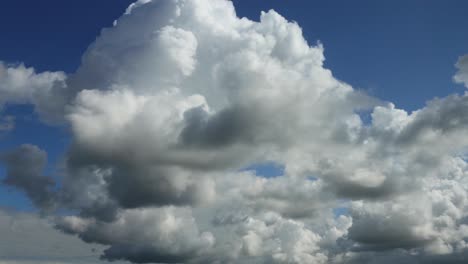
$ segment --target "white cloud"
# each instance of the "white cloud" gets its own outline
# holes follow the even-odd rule
[[[193,258],[209,251],[215,242],[215,239],[211,233],[207,232],[200,233],[197,227],[189,209],[168,207],[159,209],[137,209],[124,211],[118,216],[118,220],[112,223],[106,223],[93,220],[84,219],[80,219],[73,216],[69,217],[64,217],[59,223],[59,227],[66,232],[79,235],[83,240],[90,242],[94,242],[111,246],[103,252],[105,252],[105,258],[109,260],[114,260],[125,259],[138,263],[147,262],[151,262],[156,259],[160,262],[177,263],[188,261]]]
[[[66,77],[63,72],[48,72],[36,73],[34,69],[26,67],[22,64],[16,65],[8,65],[0,60],[0,108],[6,103],[29,104],[33,104],[36,110],[44,120],[51,121],[58,121],[63,119],[64,107],[66,101],[65,94],[66,90],[64,84]]]
[[[300,27],[273,11],[262,13],[259,22],[237,18],[232,2],[221,0],[144,1],[140,0],[90,45],[77,72],[65,78],[62,73],[37,73],[23,66],[3,67],[0,77],[8,81],[0,90],[11,103],[33,103],[40,113],[49,114],[51,109],[70,125],[73,141],[67,156],[60,189],[52,194],[57,206],[72,210],[77,215],[57,218],[58,227],[87,241],[107,246],[102,258],[128,260],[139,263],[373,263],[451,261],[466,255],[467,221],[468,217],[466,173],[468,93],[429,101],[427,106],[411,113],[367,95],[338,80],[323,66],[324,50],[321,44],[310,46],[304,38]],[[284,175],[276,178],[263,178],[241,169],[263,162],[273,162],[285,166]],[[13,173],[8,179],[24,190],[24,179],[35,179],[44,162],[38,162],[33,173]],[[368,125],[360,119],[360,111],[370,111],[372,119]],[[336,216],[333,209],[345,206],[349,214]],[[35,96],[55,102],[51,107]],[[37,156],[44,156],[37,148],[29,146]]]
[[[460,57],[455,65],[458,70],[458,71],[454,76],[453,78],[456,83],[460,83],[465,85],[468,89],[468,55],[465,55]]]

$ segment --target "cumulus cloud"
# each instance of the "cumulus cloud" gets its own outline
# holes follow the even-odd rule
[[[77,236],[86,242],[104,245],[102,260],[125,260],[137,263],[396,263],[432,263],[436,261],[457,261],[467,254],[468,195],[466,152],[468,144],[467,132],[468,94],[450,96],[429,101],[425,107],[411,113],[366,94],[335,78],[329,69],[324,68],[324,49],[321,43],[311,45],[304,39],[300,25],[289,21],[274,11],[262,12],[259,22],[237,17],[232,2],[223,0],[140,0],[130,6],[111,28],[104,29],[83,55],[82,64],[76,72],[67,76],[62,73],[35,73],[31,67],[0,65],[2,103],[31,103],[45,119],[61,120],[69,125],[73,141],[65,157],[59,188],[51,191],[52,181],[42,175],[47,155],[35,146],[26,145],[3,155],[8,174],[3,183],[23,189],[38,207],[66,209],[71,215],[55,215],[55,226],[63,232]],[[284,165],[284,173],[278,177],[267,178],[245,169],[266,162]],[[463,83],[463,59],[460,59],[455,80]],[[372,119],[366,124],[359,115],[368,111]]]
[[[34,105],[36,110],[44,120],[51,122],[58,122],[63,119],[64,109],[67,100],[65,84],[66,75],[62,72],[45,72],[37,73],[32,67],[27,67],[23,64],[13,65],[0,61],[0,108],[6,103],[15,104],[30,104]]]
[[[3,183],[9,186],[15,187],[25,192],[29,198],[33,201],[36,206],[42,209],[50,209],[53,205],[55,201],[52,190],[55,184],[52,178],[42,175],[47,161],[47,154],[42,150],[35,146],[25,144],[13,150],[0,154],[0,160],[4,165],[6,169],[6,177],[3,181]]]
[[[172,208],[152,209],[140,209],[128,210],[121,213],[118,220],[110,224],[92,220],[81,219],[73,216],[63,218],[59,223],[59,227],[66,232],[79,234],[82,239],[87,242],[96,242],[101,244],[110,245],[110,247],[104,251],[104,258],[110,260],[126,259],[136,263],[144,263],[157,261],[168,263],[179,263],[187,261],[196,256],[202,254],[210,249],[213,245],[215,240],[212,234],[208,232],[200,233],[191,214],[190,209]]]

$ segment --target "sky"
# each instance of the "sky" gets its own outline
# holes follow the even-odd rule
[[[0,189],[0,211],[1,263],[102,263],[113,260],[146,263],[386,263],[461,263],[468,254],[468,182],[467,150],[468,82],[468,44],[466,1],[345,1],[143,0],[137,1],[111,0],[89,1],[28,0],[5,2],[0,10]],[[27,242],[17,239],[18,232],[41,238]],[[60,254],[47,254],[63,242]],[[38,248],[39,241],[49,241]]]
[[[405,1],[401,0],[382,3],[369,0],[351,1],[253,1],[234,0],[236,10],[239,16],[258,21],[260,12],[274,9],[288,19],[297,22],[303,29],[305,38],[312,44],[320,40],[326,47],[326,66],[332,69],[337,78],[345,81],[360,89],[368,91],[379,97],[396,103],[405,109],[414,110],[423,106],[426,101],[436,96],[444,96],[457,90],[451,79],[454,69],[453,64],[461,54],[465,54],[468,35],[463,33],[468,21],[464,12],[468,5],[466,1],[456,0],[446,3],[434,0],[424,1]],[[43,2],[29,1],[24,2],[10,1],[0,11],[0,28],[3,37],[0,46],[0,57],[6,62],[22,62],[41,71],[46,70],[72,72],[79,66],[81,55],[104,27],[110,27],[132,1],[122,0],[81,1],[76,3],[69,3],[57,0],[48,0]],[[425,87],[424,91],[416,87]],[[33,41],[35,48],[30,48]]]

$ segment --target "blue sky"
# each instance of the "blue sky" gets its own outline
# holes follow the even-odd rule
[[[422,107],[428,99],[463,92],[463,87],[453,83],[454,64],[458,57],[468,51],[467,14],[468,2],[460,0],[449,1],[423,0],[374,1],[370,0],[352,1],[256,1],[234,0],[238,16],[245,16],[253,20],[258,20],[260,12],[274,9],[287,18],[296,21],[303,29],[305,37],[311,45],[319,41],[325,45],[326,67],[331,69],[336,77],[379,98],[393,102],[399,107],[410,111]],[[51,0],[40,0],[6,1],[0,10],[0,60],[11,63],[22,62],[38,71],[55,71],[60,70],[70,73],[74,72],[80,63],[81,55],[104,27],[110,27],[132,1],[124,0],[93,0],[73,1]],[[52,174],[70,140],[65,128],[59,128],[42,124],[38,121],[31,108],[26,106],[8,106],[3,110],[6,114],[16,116],[16,128],[13,133],[0,136],[0,149],[8,149],[25,142],[37,145],[46,150],[49,156],[48,174]],[[31,208],[26,199],[16,192],[2,187],[0,191],[0,205],[18,207],[24,209]],[[259,170],[266,175],[278,175],[274,166],[262,165]]]
[[[303,29],[306,39],[312,44],[319,40],[325,45],[326,66],[332,69],[336,77],[349,83],[358,88],[369,91],[379,97],[396,103],[406,109],[413,110],[421,107],[427,99],[461,90],[460,86],[455,86],[451,80],[454,70],[453,65],[458,56],[467,52],[468,36],[466,32],[468,2],[461,0],[454,0],[449,2],[433,0],[419,0],[407,1],[403,0],[379,2],[370,0],[348,1],[300,1],[256,1],[234,0],[238,15],[258,20],[260,11],[274,9],[287,18],[296,21]],[[42,1],[5,1],[0,12],[0,30],[2,37],[0,44],[0,59],[9,62],[23,62],[40,70],[58,70],[73,72],[79,64],[81,55],[98,34],[102,28],[111,26],[114,21],[132,1],[125,0],[73,1],[48,0]]]

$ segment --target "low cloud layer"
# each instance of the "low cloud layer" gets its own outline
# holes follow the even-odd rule
[[[141,263],[457,263],[468,253],[468,167],[467,163],[468,129],[468,93],[430,100],[424,108],[409,113],[393,104],[368,95],[335,78],[323,65],[325,57],[322,44],[311,45],[304,39],[300,26],[272,10],[261,14],[259,22],[237,17],[232,2],[223,0],[140,0],[130,6],[111,28],[104,29],[83,55],[82,64],[76,72],[67,76],[60,72],[39,73],[22,65],[0,64],[0,104],[25,103],[33,105],[44,122],[68,125],[74,139],[64,158],[65,164],[58,183],[42,175],[48,154],[34,146],[24,145],[1,155],[8,174],[4,183],[24,191],[38,208],[53,215],[55,228],[88,242],[105,246],[101,259],[110,261],[119,260]],[[283,176],[268,178],[247,169],[264,163],[284,166]],[[467,84],[465,56],[457,62],[456,82]],[[370,121],[363,121],[362,112],[370,113]],[[65,208],[69,215],[52,213]]]
[[[3,264],[93,264],[105,264],[105,261],[99,261],[99,255],[105,247],[95,244],[87,244],[81,241],[79,238],[67,235],[54,228],[51,219],[47,218],[43,219],[32,213],[16,212],[9,210],[0,209],[0,235],[2,239],[0,241],[0,262]],[[121,264],[125,262],[119,262],[115,264]]]

